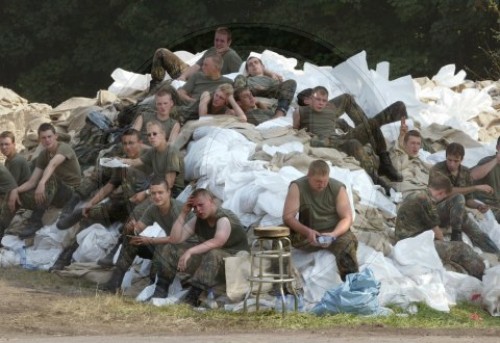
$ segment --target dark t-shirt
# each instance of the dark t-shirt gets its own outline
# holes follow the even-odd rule
[[[227,217],[231,225],[231,232],[227,240],[222,249],[226,250],[233,254],[242,250],[248,251],[249,249],[247,235],[240,221],[232,211],[218,207],[216,214],[217,221],[218,221],[221,218]],[[214,226],[210,226],[206,220],[197,218],[195,225],[195,234],[198,236],[201,243],[214,238],[216,231],[217,222],[216,223]]]
[[[212,93],[220,85],[226,83],[232,84],[232,80],[223,76],[215,80],[208,78],[205,74],[201,72],[197,72],[189,78],[187,82],[180,88],[185,90],[188,95],[195,99],[199,99],[202,93],[206,91]]]
[[[181,190],[184,188],[184,162],[178,150],[172,146],[168,146],[167,150],[160,152],[155,149],[150,149],[142,155],[140,158],[144,165],[151,167],[155,176],[157,177],[164,178],[167,173],[174,172],[177,174],[173,188],[173,192]]]
[[[228,74],[238,72],[241,65],[242,61],[240,57],[233,49],[229,48],[229,50],[225,52],[222,56],[223,60],[223,66],[220,74]],[[216,53],[215,47],[210,47],[204,54],[204,55],[195,63],[201,67],[204,59],[207,56],[212,55]]]
[[[22,185],[24,183],[30,178],[31,174],[31,170],[28,162],[25,158],[18,154],[15,154],[12,158],[5,161],[5,167],[9,170],[11,174],[15,179],[18,185]]]
[[[56,154],[62,154],[65,158],[64,162],[59,165],[55,170],[53,175],[59,179],[64,183],[70,187],[75,188],[79,186],[81,181],[81,171],[79,163],[76,155],[73,149],[66,143],[62,142],[58,142]],[[37,158],[36,163],[36,167],[44,170],[52,158],[53,157],[47,149],[44,149]]]

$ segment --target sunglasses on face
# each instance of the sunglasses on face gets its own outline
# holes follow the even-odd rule
[[[149,132],[151,133],[147,133],[148,138],[149,137],[156,136],[158,135],[158,132]]]

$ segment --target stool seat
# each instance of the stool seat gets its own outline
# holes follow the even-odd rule
[[[254,234],[256,237],[263,238],[273,238],[286,237],[290,235],[290,229],[287,227],[277,226],[273,226],[275,227],[258,227],[254,229]]]

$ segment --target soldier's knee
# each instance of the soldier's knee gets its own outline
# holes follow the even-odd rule
[[[465,206],[465,199],[464,195],[460,194],[456,194],[451,197],[450,197],[449,201],[450,201],[452,205],[457,206]]]
[[[165,55],[170,52],[168,49],[164,48],[158,48],[155,52],[154,57],[156,58],[160,58],[164,56]]]

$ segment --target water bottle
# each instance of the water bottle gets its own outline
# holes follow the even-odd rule
[[[213,289],[210,289],[207,296],[206,303],[207,308],[211,309],[215,309],[218,308],[218,305],[215,299],[215,298],[214,294]]]
[[[22,268],[26,268],[27,262],[26,250],[26,246],[23,245],[23,247],[19,249],[20,258],[20,262],[19,264]]]

